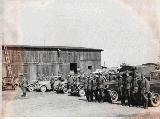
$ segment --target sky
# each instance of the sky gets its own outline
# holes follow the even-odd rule
[[[123,62],[132,65],[138,65],[143,63],[152,62],[157,62],[160,54],[160,42],[159,31],[160,9],[158,0],[153,0],[152,4],[148,0],[144,0],[144,2],[140,2],[136,0],[129,2],[129,0],[62,0],[5,0],[4,5],[4,12],[3,16],[4,20],[4,42],[7,44],[22,45],[26,45],[57,46],[66,46],[85,47],[103,49],[102,56],[102,66],[104,62],[107,67],[119,66]]]

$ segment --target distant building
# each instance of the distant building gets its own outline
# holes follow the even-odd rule
[[[23,73],[26,74],[27,78],[32,79],[36,79],[39,74],[49,75],[53,74],[57,76],[58,72],[66,74],[70,73],[71,70],[75,73],[80,72],[90,72],[95,70],[99,68],[101,68],[101,53],[102,49],[97,49],[80,47],[76,47],[56,46],[36,46],[8,45],[7,47],[12,66],[12,71],[17,77],[19,73]],[[2,45],[3,55],[2,53],[3,61],[2,59],[3,65],[3,77],[7,77],[6,69],[6,65],[4,55],[4,49]]]

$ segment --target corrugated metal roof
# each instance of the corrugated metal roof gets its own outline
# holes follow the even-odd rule
[[[79,47],[65,46],[38,46],[24,45],[7,45],[8,48],[17,48],[32,49],[54,49],[59,50],[57,49],[62,50],[84,50],[99,51],[104,51],[101,49],[89,48],[83,47]]]

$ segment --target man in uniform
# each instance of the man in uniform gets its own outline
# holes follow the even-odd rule
[[[85,78],[84,83],[84,88],[87,101],[89,102],[89,91],[88,90],[89,78],[88,76],[83,77]]]
[[[90,77],[88,78],[90,78],[88,87],[89,93],[89,97],[90,101],[93,101],[93,76],[91,74]]]
[[[147,109],[148,107],[148,93],[150,90],[150,85],[148,80],[142,75],[141,78],[139,85],[140,97],[141,104],[143,105],[144,109]]]
[[[125,104],[125,97],[126,99],[125,94],[125,86],[126,82],[125,84],[126,80],[126,74],[123,74],[122,77],[122,92],[121,101],[121,105],[124,106]]]
[[[23,93],[21,96],[24,97],[26,97],[27,90],[28,82],[26,78],[23,74],[18,75],[20,76],[21,84],[20,83],[21,89]]]
[[[73,83],[73,76],[70,74],[69,73],[67,80],[67,86],[68,90]]]
[[[93,96],[92,83],[93,81],[90,76],[86,76],[86,79],[84,84],[85,94],[88,102],[94,101],[93,100]]]
[[[108,80],[111,81],[112,79],[112,75],[113,74],[109,73]]]
[[[102,97],[101,87],[102,87],[100,79],[100,74],[99,73],[97,80],[96,81],[97,87],[96,85],[97,89],[96,87],[97,93],[97,101],[100,102],[101,102],[101,95]]]
[[[131,94],[130,90],[131,92],[131,87],[132,77],[128,72],[127,74],[126,83],[125,87],[126,85],[125,90],[126,94],[125,92],[126,96],[126,97],[128,101],[128,106],[132,105],[131,104],[131,97],[130,92]]]
[[[53,73],[50,78],[51,78],[50,81],[51,86],[52,90],[53,91],[54,91],[54,87],[55,79]]]
[[[99,102],[102,102],[104,97],[103,89],[104,87],[104,79],[102,75],[100,75],[99,78]]]
[[[98,77],[98,75],[94,75],[93,84],[93,92],[95,99],[95,101],[98,101],[98,95],[97,84],[99,75]]]
[[[132,84],[131,89],[131,105],[134,106],[138,106],[138,101],[139,103],[138,96],[138,80],[139,80],[138,76],[135,72],[133,74],[133,78],[131,84]]]
[[[130,106],[130,97],[131,99],[130,95],[130,91],[132,78],[131,75],[130,77],[128,72],[125,74],[123,74],[123,79],[122,84],[123,84],[122,88],[122,92],[121,103],[123,107],[125,105],[125,101],[127,98],[128,102],[128,106]]]
[[[118,90],[120,97],[121,98],[122,98],[122,94],[123,84],[123,79],[121,75],[119,74],[117,78],[118,80]]]

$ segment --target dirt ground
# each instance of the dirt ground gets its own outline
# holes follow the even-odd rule
[[[85,98],[86,97],[70,96],[66,95],[68,94],[57,94],[53,92],[44,92],[46,93],[38,92],[29,92],[27,93],[27,97],[23,98],[21,96],[22,91],[19,89],[16,91],[3,91],[2,95],[3,99],[2,103],[3,105],[2,110],[3,108],[2,116],[17,117],[69,117],[132,117],[136,118],[142,117],[146,118],[149,117],[153,117],[159,119],[160,117],[160,107],[150,107],[146,110],[140,107],[135,107],[121,106],[119,101],[115,104],[111,104],[107,102],[101,103],[91,102],[87,102]]]

